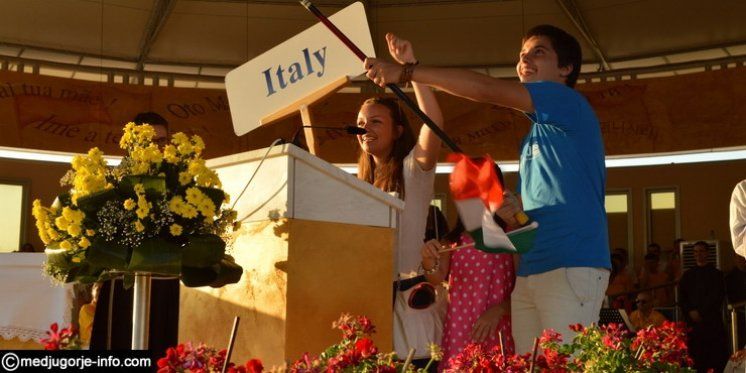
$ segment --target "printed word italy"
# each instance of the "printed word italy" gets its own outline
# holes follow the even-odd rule
[[[302,57],[303,61],[290,63],[286,70],[281,63],[277,67],[268,68],[262,72],[266,82],[267,96],[271,96],[278,91],[284,89],[290,85],[294,84],[315,72],[317,77],[322,77],[325,70],[325,60],[326,46],[311,53],[307,47],[302,50]]]

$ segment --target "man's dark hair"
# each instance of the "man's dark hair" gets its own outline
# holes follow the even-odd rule
[[[656,249],[661,250],[661,246],[658,244],[654,242],[652,243],[650,243],[647,247],[648,251],[651,248],[658,248]]]
[[[168,124],[167,120],[160,115],[154,112],[144,112],[136,115],[133,122],[139,125],[145,124],[156,125],[160,125],[168,128]]]
[[[582,57],[582,53],[581,48],[577,39],[565,31],[557,27],[550,25],[539,25],[530,29],[525,35],[523,39],[524,42],[534,36],[543,36],[548,38],[558,57],[558,67],[572,66],[572,70],[565,80],[565,84],[570,87],[574,87],[577,81],[581,69]]]
[[[703,241],[697,241],[693,246],[693,247],[698,246],[702,246],[707,250],[709,251],[710,247],[707,242]]]

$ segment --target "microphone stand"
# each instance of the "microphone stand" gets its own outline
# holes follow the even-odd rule
[[[301,125],[294,133],[289,143],[296,146],[297,147],[308,152],[310,152],[307,146],[306,145],[301,143],[300,138],[299,136],[305,126]]]
[[[365,129],[350,125],[342,127],[323,126],[309,125],[301,125],[294,133],[289,143],[294,145],[304,150],[308,151],[308,149],[305,145],[301,144],[299,135],[304,128],[312,128],[325,129],[345,131],[346,134],[353,135],[364,134],[368,132]]]

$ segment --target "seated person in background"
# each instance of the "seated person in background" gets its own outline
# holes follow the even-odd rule
[[[630,321],[636,331],[646,328],[649,326],[660,326],[663,322],[667,320],[661,313],[653,309],[652,296],[650,292],[643,292],[638,294],[635,302],[637,305],[637,309],[630,314]]]
[[[78,318],[80,339],[83,346],[89,346],[90,340],[98,297],[99,288],[101,283],[95,283],[91,289],[91,302],[83,305],[80,309]]]
[[[617,254],[621,256],[622,261],[622,265],[629,279],[633,280],[633,286],[638,289],[639,285],[638,280],[639,282],[638,276],[635,270],[629,264],[629,251],[625,248],[618,247],[613,250],[611,254]]]
[[[629,294],[624,294],[634,290],[634,282],[630,277],[629,273],[626,269],[625,259],[619,253],[615,253],[611,255],[612,267],[609,284],[606,291],[606,295],[610,297],[611,307],[619,309],[622,308],[630,312],[632,306]]]
[[[658,272],[665,272],[667,269],[667,262],[663,261],[661,256],[662,254],[662,250],[660,245],[654,242],[648,245],[645,252],[646,256],[649,254],[653,254],[658,257],[657,266]],[[639,270],[638,277],[640,278],[645,275],[648,270],[645,266]]]
[[[645,289],[665,284],[669,281],[668,273],[664,271],[659,271],[659,256],[653,253],[648,253],[645,257],[645,263],[640,279],[640,285],[642,289]],[[669,305],[670,301],[668,294],[667,288],[659,288],[651,290],[654,306],[664,306]]]
[[[679,281],[683,272],[682,268],[680,246],[684,239],[679,238],[674,240],[671,252],[671,256],[669,260],[667,270],[672,281]]]

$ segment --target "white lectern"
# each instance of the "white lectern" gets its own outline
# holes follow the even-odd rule
[[[232,360],[243,363],[249,358],[260,358],[268,368],[300,358],[305,351],[317,355],[326,347],[340,340],[341,334],[330,326],[343,312],[369,316],[378,327],[375,342],[383,352],[391,350],[393,252],[396,238],[397,217],[403,206],[403,201],[386,194],[336,167],[292,145],[283,145],[272,148],[236,206],[239,219],[246,217],[230,251],[244,270],[241,282],[218,289],[206,288],[181,288],[179,341],[204,342],[220,349],[227,345],[233,318],[237,314],[241,319]],[[224,189],[233,199],[237,198],[267,152],[262,149],[209,160],[207,165],[218,172]]]

